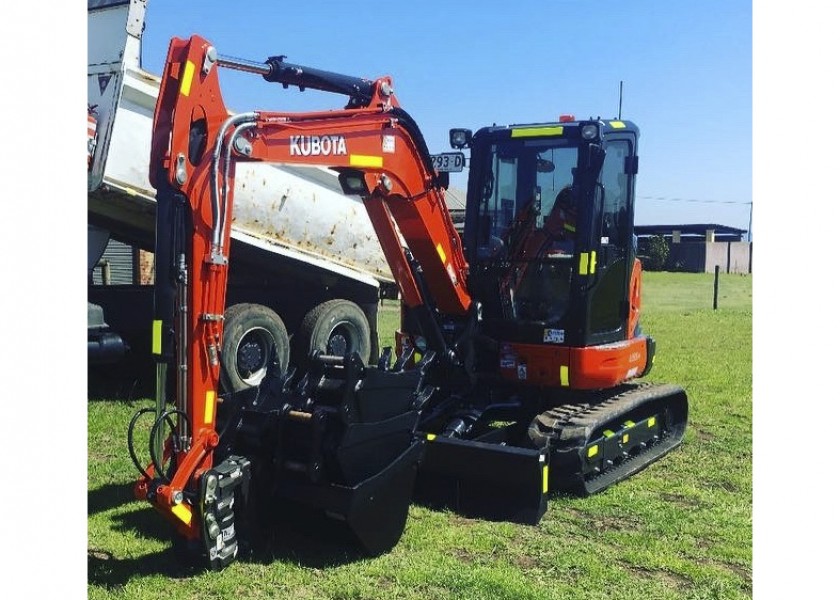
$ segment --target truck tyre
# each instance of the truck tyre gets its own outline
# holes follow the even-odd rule
[[[357,352],[365,363],[369,361],[371,349],[371,340],[370,326],[364,313],[360,307],[351,301],[340,299],[335,299],[323,303],[310,310],[304,318],[298,332],[294,337],[295,357],[299,363],[311,354],[315,350],[320,350],[328,355],[342,356],[353,351]]]
[[[288,368],[290,349],[289,335],[282,320],[275,312],[264,306],[257,304],[244,303],[231,306],[225,312],[221,359],[221,383],[226,392],[235,392],[257,386],[271,370],[282,372]]]

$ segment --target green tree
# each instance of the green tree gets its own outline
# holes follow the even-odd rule
[[[655,235],[650,237],[645,245],[645,254],[647,259],[645,265],[648,270],[655,271],[660,271],[664,269],[669,257],[669,244],[662,235]]]

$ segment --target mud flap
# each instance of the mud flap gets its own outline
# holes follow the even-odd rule
[[[491,443],[440,437],[429,435],[418,477],[414,499],[418,503],[437,509],[449,509],[468,517],[499,521],[507,521],[536,525],[546,511],[549,475],[548,453],[542,451]]]

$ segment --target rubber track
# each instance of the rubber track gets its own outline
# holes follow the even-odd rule
[[[687,414],[687,404],[684,413],[681,422],[676,422],[664,439],[641,454],[621,463],[615,468],[585,479],[582,474],[581,450],[592,438],[597,429],[643,406],[652,400],[685,396],[685,392],[678,385],[646,383],[623,384],[618,390],[608,390],[588,396],[585,402],[559,405],[545,411],[536,417],[529,426],[528,435],[532,444],[541,449],[548,448],[552,449],[552,488],[584,495],[594,494],[640,470],[678,445],[683,436]]]

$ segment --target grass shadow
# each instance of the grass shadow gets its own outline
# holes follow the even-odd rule
[[[174,547],[135,558],[120,559],[113,556],[110,552],[94,548],[88,548],[88,584],[111,591],[122,591],[130,580],[147,576],[160,575],[175,579],[180,579],[190,577],[200,573],[198,569],[186,565],[178,559]]]
[[[268,565],[276,561],[293,563],[312,568],[331,568],[369,558],[343,523],[331,519],[322,513],[305,507],[279,505],[271,518],[252,527],[259,535],[249,534],[245,524],[238,525],[237,535],[240,539],[240,550],[237,561]],[[206,571],[201,559],[187,552],[171,525],[150,505],[138,503],[138,509],[121,511],[110,517],[110,528],[114,531],[166,543],[170,546],[164,551],[130,559],[119,559],[106,549],[88,548],[88,580],[90,584],[108,589],[121,589],[131,578],[157,574],[172,577],[190,577]],[[136,501],[128,484],[108,484],[88,492],[88,516],[128,505]]]
[[[108,484],[93,490],[88,490],[88,514],[89,516],[127,504],[135,501],[130,484]]]
[[[370,558],[369,554],[364,551],[355,537],[345,524],[328,517],[320,511],[298,505],[278,504],[278,510],[270,521],[259,524],[262,532],[259,536],[250,536],[253,542],[246,550],[244,560],[266,564],[277,561],[290,562],[309,568],[321,569],[339,566]]]

